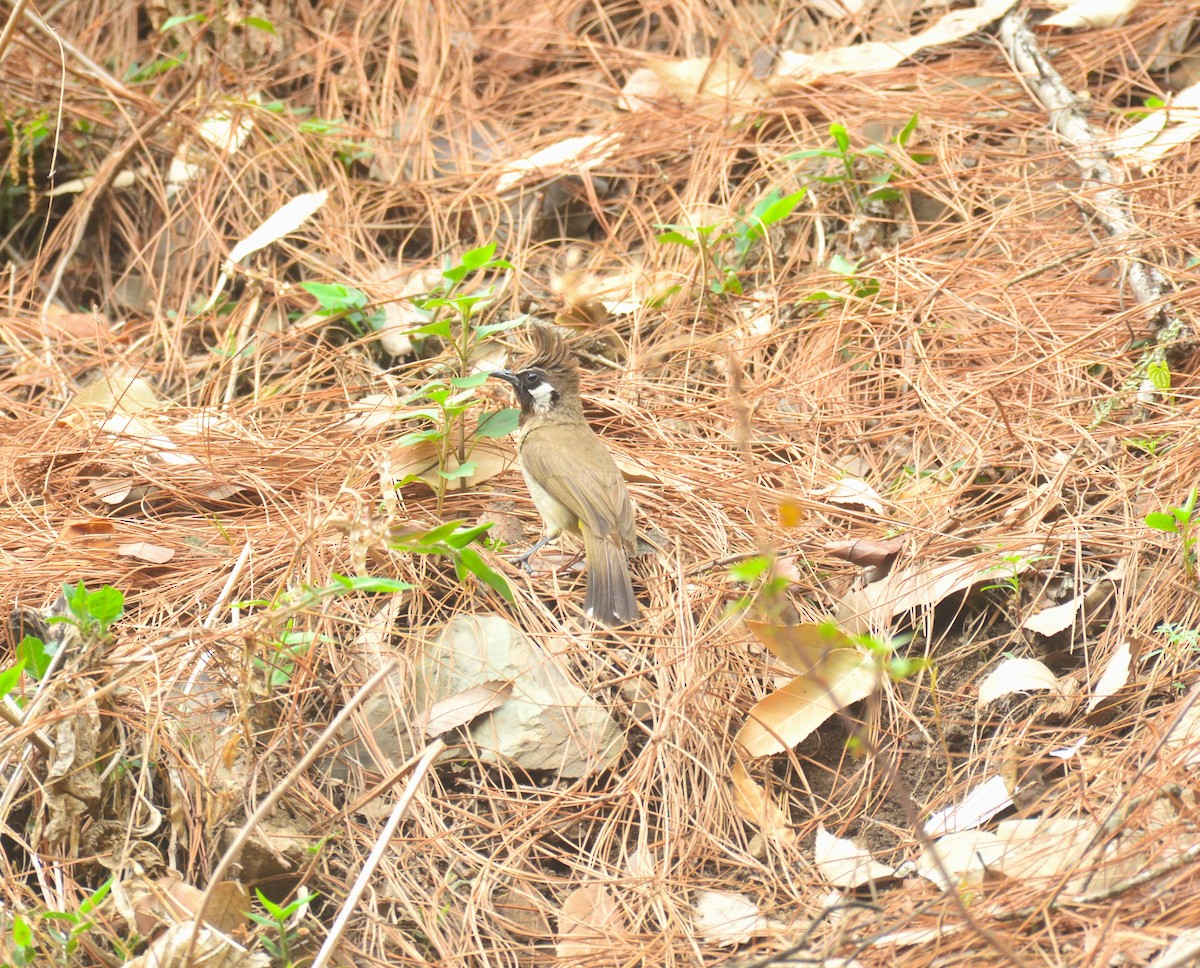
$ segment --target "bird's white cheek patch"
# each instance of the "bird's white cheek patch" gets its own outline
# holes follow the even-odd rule
[[[550,409],[555,391],[552,385],[544,381],[537,386],[531,389],[529,393],[532,400],[535,412],[541,414],[546,412]]]

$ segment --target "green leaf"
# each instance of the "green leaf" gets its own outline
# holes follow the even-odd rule
[[[202,13],[194,13],[192,14],[171,16],[165,19],[160,29],[160,33],[165,34],[177,27],[190,22],[205,23],[208,17]]]
[[[299,287],[314,296],[323,310],[329,313],[360,309],[366,305],[367,299],[366,294],[357,289],[338,284],[331,284],[311,282],[300,282]]]
[[[844,276],[854,276],[858,271],[858,263],[850,261],[838,254],[834,254],[830,259],[828,268],[832,272]]]
[[[17,646],[15,652],[16,658],[23,663],[31,676],[38,681],[43,679],[56,652],[56,648],[48,645],[36,636],[26,635]]]
[[[272,22],[260,17],[246,17],[239,22],[240,26],[256,29],[272,35],[277,35],[277,30],[275,26]]]
[[[111,889],[113,884],[113,879],[111,876],[87,898],[79,905],[79,912],[85,915],[91,912],[102,903],[107,896]]]
[[[898,145],[902,147],[906,146],[908,142],[918,125],[919,121],[919,113],[914,113],[904,127],[892,140]]]
[[[492,527],[491,523],[467,527],[463,526],[456,529],[446,540],[451,547],[460,549],[473,542],[483,535]],[[460,521],[455,523],[460,526],[465,523]]]
[[[847,130],[843,124],[835,122],[830,125],[829,131],[843,156],[848,151],[850,142]]]
[[[98,622],[105,628],[120,617],[124,611],[123,605],[124,597],[123,592],[106,585],[97,591],[89,594],[87,598],[87,606],[90,616]]]
[[[464,479],[469,477],[475,473],[477,469],[477,462],[468,460],[461,463],[454,469],[449,471],[441,470],[438,471],[439,476],[449,481]]]
[[[1178,533],[1178,523],[1176,519],[1173,515],[1161,512],[1149,512],[1145,517],[1145,524],[1152,529],[1170,533]]]
[[[469,250],[463,254],[461,261],[462,266],[470,270],[476,270],[484,266],[492,259],[497,246],[497,242],[493,241],[483,246]]]
[[[27,920],[18,914],[14,914],[12,919],[11,928],[12,937],[17,946],[24,948],[33,948],[34,936],[31,927]]]
[[[729,566],[728,573],[731,579],[746,584],[750,584],[768,572],[773,564],[773,558],[766,556],[755,556]]]
[[[66,583],[62,586],[66,604],[73,617],[78,621],[83,622],[87,620],[87,590],[85,585],[82,581],[73,586]]]
[[[406,331],[406,335],[414,336],[435,337],[446,339],[452,339],[452,321],[447,317],[425,325]]]
[[[754,212],[763,225],[770,226],[784,219],[792,213],[806,194],[807,189],[803,188],[798,191],[789,195],[772,199],[769,196],[756,206]]]
[[[655,236],[657,242],[665,244],[677,244],[685,246],[692,249],[696,248],[696,241],[675,230],[666,232]]]
[[[473,574],[508,601],[514,601],[513,593],[505,578],[489,566],[479,554],[473,548],[465,547],[459,552],[459,562],[468,571]]]
[[[489,374],[485,372],[463,376],[451,377],[448,382],[455,387],[462,389],[475,388],[483,385],[489,379]]]
[[[278,922],[286,921],[287,915],[282,907],[273,903],[262,893],[261,889],[256,888],[255,892],[260,902],[270,915]]]
[[[10,694],[19,682],[26,663],[23,660],[6,669],[0,671],[0,700]]]
[[[499,411],[480,415],[474,436],[478,438],[495,438],[507,436],[515,432],[519,424],[520,412],[519,408],[506,408]]]
[[[500,322],[486,324],[482,324],[474,326],[474,333],[480,339],[488,337],[497,333],[515,329],[526,323],[529,319],[529,314],[523,314],[515,318]]]
[[[811,149],[794,152],[784,156],[783,160],[807,160],[813,158],[842,158],[841,153],[833,149],[821,148],[823,149]]]
[[[415,586],[402,580],[371,576],[345,576],[335,573],[331,577],[349,591],[389,594],[410,590]]]

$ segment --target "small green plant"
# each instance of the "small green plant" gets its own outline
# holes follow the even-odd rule
[[[1181,651],[1200,652],[1200,629],[1191,628],[1180,623],[1164,622],[1155,628],[1155,632],[1164,637],[1166,645],[1151,650],[1143,655],[1146,660],[1166,654],[1175,659],[1179,659]]]
[[[298,285],[317,299],[319,307],[315,315],[332,319],[343,319],[354,334],[361,339],[379,330],[385,321],[386,315],[383,307],[370,307],[367,295],[359,289],[343,285],[311,282],[303,282]]]
[[[506,436],[516,429],[519,411],[513,407],[480,415],[473,430],[469,430],[469,413],[482,403],[476,391],[488,378],[487,373],[472,373],[474,359],[484,341],[497,334],[523,325],[525,317],[485,324],[477,319],[494,300],[495,285],[470,282],[481,276],[514,268],[507,260],[495,257],[495,242],[465,252],[459,262],[443,268],[443,283],[426,298],[415,302],[419,310],[429,316],[430,321],[408,332],[411,337],[440,339],[449,349],[451,374],[425,384],[404,401],[402,414],[425,421],[427,425],[404,436],[396,443],[400,446],[429,442],[437,446],[440,484],[437,493],[439,514],[447,483],[466,480],[477,471],[470,457],[472,449],[481,439]],[[450,455],[456,457],[456,466],[450,469]],[[411,477],[399,482],[399,487],[408,482]]]
[[[316,633],[292,628],[288,628],[279,636],[279,641],[270,644],[271,654],[266,657],[256,656],[253,660],[254,667],[263,674],[268,688],[272,691],[285,688],[289,685],[294,674],[296,662],[308,653],[314,644],[320,641],[331,642],[329,638]]]
[[[1146,365],[1146,376],[1165,403],[1169,406],[1175,406],[1175,397],[1171,390],[1172,380],[1169,365],[1165,360],[1151,360]]]
[[[730,564],[727,571],[730,580],[749,587],[746,593],[740,596],[725,610],[727,615],[743,612],[757,619],[771,622],[780,621],[786,603],[785,598],[788,580],[776,572],[776,555],[761,553]]]
[[[79,938],[93,927],[94,923],[89,916],[104,900],[111,889],[113,881],[110,877],[79,905],[78,912],[46,912],[42,914],[42,919],[62,927],[47,926],[47,930],[56,947],[54,962],[65,967],[75,964],[74,956],[79,944]]]
[[[898,650],[907,645],[913,638],[913,633],[905,633],[882,640],[868,634],[851,634],[850,638],[874,657],[880,664],[882,671],[893,681],[903,681],[930,667],[928,660],[922,657],[901,656],[897,654]]]
[[[303,916],[303,911],[319,894],[313,893],[297,898],[286,905],[278,905],[269,900],[260,890],[256,889],[257,898],[268,914],[262,915],[252,912],[248,915],[254,923],[274,931],[275,935],[273,939],[264,935],[261,939],[262,946],[277,963],[287,968],[295,964],[295,950],[301,937],[301,933],[297,925],[291,921],[298,911]]]
[[[1044,555],[1028,557],[1018,553],[1001,556],[1001,563],[992,567],[991,571],[1002,572],[993,583],[982,586],[983,591],[999,591],[1005,593],[1012,605],[1013,621],[1018,622],[1020,609],[1020,586],[1021,574],[1030,566],[1049,557]]]
[[[823,183],[840,185],[849,191],[856,209],[860,210],[872,202],[891,201],[901,197],[901,192],[892,184],[904,171],[906,166],[885,144],[873,143],[861,149],[852,148],[848,130],[842,123],[830,124],[829,133],[834,143],[830,148],[804,150],[787,155],[784,160],[807,160],[817,158],[833,159],[837,162],[836,170],[827,174],[812,174],[813,178]],[[907,151],[907,145],[918,124],[919,116],[914,114],[901,131],[888,140],[908,159],[921,164],[929,160],[929,156]],[[866,176],[866,190],[859,173],[860,168],[874,168]],[[881,167],[876,163],[881,159],[892,163]]]
[[[38,956],[37,941],[32,925],[26,918],[19,914],[13,914],[9,928],[9,939],[0,946],[11,960],[3,963],[0,968],[23,968],[36,964]]]
[[[769,228],[791,215],[806,193],[806,188],[784,196],[779,188],[774,188],[757,202],[749,214],[740,214],[730,222],[699,226],[670,223],[661,223],[655,227],[667,230],[655,237],[659,243],[680,245],[696,251],[700,256],[708,282],[708,290],[715,295],[740,295],[743,291],[740,275],[754,246],[765,239]]]
[[[481,275],[485,277],[499,270],[511,271],[514,267],[508,260],[495,257],[496,243],[492,242],[463,253],[460,262],[446,265],[442,271],[443,282],[424,299],[416,301],[417,308],[431,317],[428,322],[410,331],[410,335],[421,337],[435,337],[444,341],[451,349],[459,377],[470,373],[472,357],[483,340],[497,333],[517,327],[524,322],[523,318],[490,324],[479,323],[475,318],[491,305],[496,293],[496,285],[490,284],[485,287],[480,282],[469,288],[468,282]]]
[[[1163,512],[1150,512],[1144,517],[1145,524],[1152,529],[1179,536],[1181,556],[1186,574],[1191,578],[1196,578],[1196,561],[1195,546],[1196,540],[1194,516],[1197,497],[1197,488],[1192,488],[1183,505],[1178,507],[1169,507]]]
[[[111,626],[124,612],[124,593],[106,584],[93,593],[88,591],[83,581],[75,586],[63,584],[63,594],[69,615],[49,617],[48,623],[64,622],[75,626],[86,639],[102,642],[109,640]]]
[[[13,665],[0,671],[0,700],[2,700],[10,694],[15,689],[19,682],[25,667],[25,662],[21,660]]]
[[[457,520],[443,523],[431,529],[393,534],[389,542],[392,548],[414,555],[445,555],[453,561],[457,577],[461,580],[469,574],[473,575],[508,601],[513,601],[513,594],[505,578],[493,569],[473,546],[490,529],[491,524],[470,526],[465,521]]]
[[[859,275],[860,262],[846,259],[835,253],[829,260],[828,270],[846,280],[846,288],[841,290],[819,290],[807,295],[804,300],[821,304],[818,311],[823,311],[833,304],[846,302],[853,299],[866,299],[878,294],[880,287],[879,279],[869,276]]]
[[[1141,451],[1147,456],[1153,459],[1160,456],[1159,450],[1169,438],[1168,434],[1163,436],[1143,438],[1126,438],[1123,442],[1127,448]]]

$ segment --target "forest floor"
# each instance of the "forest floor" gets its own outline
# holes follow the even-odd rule
[[[0,964],[139,965],[1166,965],[1191,963],[1200,947],[1195,772],[1200,734],[1196,487],[1200,482],[1200,411],[1193,302],[1200,303],[1200,162],[1193,83],[1200,78],[1200,2],[1090,3],[1053,21],[1049,4],[907,0],[391,3],[79,3],[7,11],[0,52],[7,157],[0,199],[8,300],[0,323],[0,596],[13,610],[0,671]],[[513,457],[511,395],[485,375],[523,357],[532,325],[556,326],[581,357],[586,413],[623,470],[637,506],[639,623],[608,631],[583,618],[584,575],[571,537],[516,567],[541,526]]]

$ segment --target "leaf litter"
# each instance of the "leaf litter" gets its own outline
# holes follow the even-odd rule
[[[404,964],[751,964],[796,948],[812,959],[905,964],[1179,959],[1173,939],[1194,929],[1198,604],[1187,500],[1197,475],[1191,277],[1195,61],[1194,4],[1077,3],[1058,17],[1039,6],[829,3],[790,18],[750,4],[674,5],[655,15],[574,5],[332,9],[321,16],[268,1],[238,23],[172,17],[155,5],[69,4],[52,24],[14,12],[19,42],[7,47],[9,302],[0,325],[0,484],[7,509],[0,536],[12,636],[2,659],[0,903],[31,921],[30,934],[0,916],[0,959],[24,940],[46,953],[48,911],[78,912],[112,878],[73,963],[183,963],[188,951],[230,964],[262,963],[274,936],[241,909],[318,894],[295,912],[303,956]],[[419,390],[522,347],[522,332],[434,329],[473,307],[485,326],[531,314],[566,327],[582,356],[588,415],[629,475],[646,543],[633,564],[645,621],[634,631],[607,634],[582,621],[577,568],[525,573],[508,562],[540,529],[504,439],[402,439],[432,426]],[[121,589],[126,611],[105,636],[73,638],[47,619],[64,583]],[[446,270],[490,243],[515,269],[440,292]],[[45,682],[35,679],[27,628],[59,644]],[[305,283],[343,287],[345,305],[322,315]],[[449,627],[470,677],[434,649]],[[421,766],[431,719],[449,754]],[[470,537],[474,525],[505,521],[499,544]],[[795,201],[780,222],[755,221],[773,199]],[[334,721],[336,742],[289,778]],[[1145,515],[1167,509],[1183,528],[1156,533]],[[211,881],[225,855],[237,856],[236,880]],[[275,816],[250,830],[250,812],[271,801]],[[1088,118],[1063,112],[1085,95]],[[147,946],[120,958],[135,931]]]

